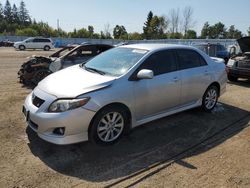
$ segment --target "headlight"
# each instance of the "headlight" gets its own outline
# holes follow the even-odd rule
[[[229,59],[227,65],[229,67],[235,66],[234,65],[234,64],[236,61],[232,59]]]
[[[53,102],[49,107],[48,111],[51,112],[62,112],[74,109],[80,107],[84,105],[88,102],[90,98],[84,98],[80,99],[60,99]]]

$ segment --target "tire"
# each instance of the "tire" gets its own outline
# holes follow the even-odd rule
[[[44,46],[44,51],[49,51],[50,50],[50,46],[46,46],[48,45]]]
[[[95,115],[95,116],[91,123],[89,131],[89,137],[90,141],[96,144],[101,145],[111,145],[117,142],[127,130],[128,128],[128,122],[129,124],[128,116],[126,112],[123,108],[115,106],[111,106],[103,109]]]
[[[211,112],[216,105],[218,100],[219,95],[219,91],[217,87],[213,85],[209,87],[208,88],[204,94],[202,100],[202,109],[207,112]]]
[[[234,82],[235,82],[239,79],[238,78],[234,76],[228,75],[228,80]]]
[[[23,45],[20,45],[19,48],[20,51],[23,51],[27,48]]]

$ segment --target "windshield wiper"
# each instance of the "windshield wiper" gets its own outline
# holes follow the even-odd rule
[[[81,66],[85,68],[85,70],[87,70],[91,72],[95,72],[101,75],[105,75],[106,73],[100,70],[93,68],[87,67],[84,65]]]

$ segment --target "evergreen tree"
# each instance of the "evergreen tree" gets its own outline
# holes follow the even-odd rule
[[[15,4],[14,3],[12,10],[13,22],[15,23],[19,23],[18,10]]]
[[[20,22],[20,23],[24,25],[29,25],[30,23],[30,19],[31,21],[27,8],[26,10],[26,6],[23,0],[22,2],[21,0],[18,14]]]
[[[149,35],[151,39],[157,39],[159,36],[159,20],[158,16],[154,15],[156,16],[153,16],[152,21],[151,19],[150,26],[148,32]]]
[[[113,35],[115,39],[120,39],[124,38],[125,39],[126,38],[127,40],[127,32],[124,26],[122,24],[121,26],[117,25],[116,25],[113,31]]]
[[[3,11],[3,7],[0,1],[0,21],[2,21],[4,17]]]
[[[216,23],[215,25],[211,26],[211,31],[210,35],[211,33],[211,38],[215,39],[220,38],[226,38],[226,29],[224,24],[220,22]]]
[[[203,38],[204,39],[209,37],[210,35],[210,26],[208,22],[205,22],[205,23],[201,31],[201,38]]]
[[[242,32],[237,29],[236,30],[234,25],[231,25],[228,30],[227,34],[227,38],[232,39],[237,39],[242,37]]]
[[[152,36],[150,36],[150,30],[149,32],[150,28],[150,24],[153,18],[153,14],[151,10],[148,14],[146,22],[144,24],[143,29],[143,33],[146,39],[148,39]]]
[[[94,27],[90,25],[88,27],[89,37],[92,38],[94,34]]]
[[[4,17],[7,22],[12,23],[12,10],[11,5],[9,1],[10,0],[6,0],[6,1],[3,13],[4,13]]]

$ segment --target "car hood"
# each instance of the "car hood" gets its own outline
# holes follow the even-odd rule
[[[243,37],[237,40],[237,41],[239,45],[241,50],[243,53],[248,52],[250,52],[250,37]]]
[[[70,67],[57,72],[50,75],[40,82],[39,83],[37,87],[45,92],[55,96],[58,98],[73,98],[78,96],[82,94],[97,90],[107,87],[111,85],[115,79],[115,77],[105,76],[94,73],[87,71],[78,65],[77,65]]]
[[[14,42],[14,45],[17,45],[23,43],[20,41],[16,42]]]

